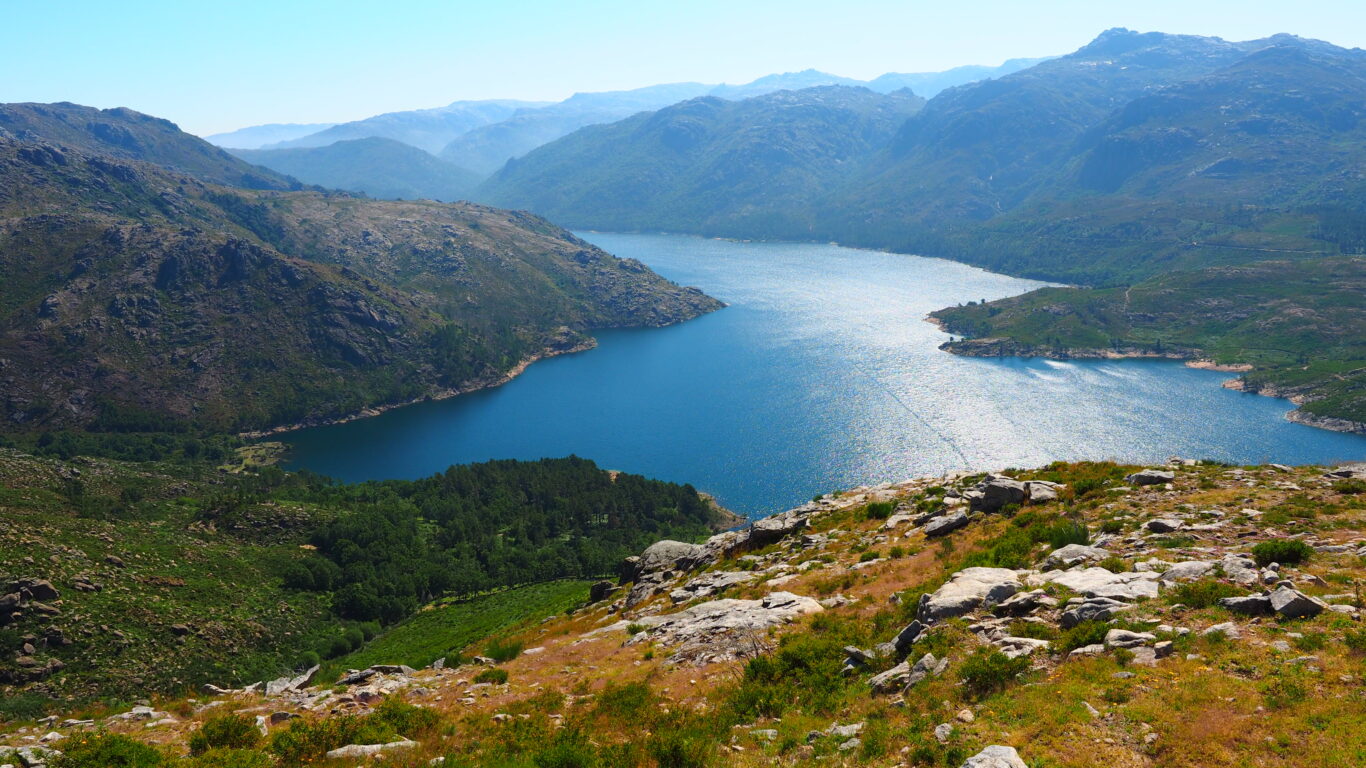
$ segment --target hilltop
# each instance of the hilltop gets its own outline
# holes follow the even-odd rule
[[[1190,460],[1149,468],[1090,463],[920,479],[834,494],[700,544],[660,541],[625,562],[619,590],[595,589],[592,603],[470,644],[485,653],[437,657],[402,647],[434,626],[398,625],[373,641],[390,649],[390,658],[369,657],[339,679],[305,675],[241,689],[91,713],[96,717],[11,730],[7,742],[65,751],[88,762],[144,741],[172,756],[218,747],[188,765],[215,765],[233,755],[243,765],[353,764],[344,757],[383,751],[387,764],[628,765],[765,765],[818,759],[841,765],[1171,766],[1355,764],[1365,755],[1355,699],[1366,639],[1360,626],[1365,474],[1361,468],[1233,467]],[[182,765],[148,750],[139,765]]]

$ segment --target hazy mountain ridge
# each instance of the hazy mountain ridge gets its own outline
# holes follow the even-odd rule
[[[258,149],[265,145],[301,138],[335,126],[336,123],[274,123],[246,127],[232,131],[203,136],[206,141],[227,149]]]
[[[482,175],[445,161],[415,147],[390,139],[374,137],[339,141],[322,147],[286,149],[228,150],[233,154],[247,161],[285,173],[311,184],[362,193],[378,199],[426,199],[446,201],[464,200],[482,179]]]
[[[393,139],[436,154],[453,139],[475,128],[505,119],[523,109],[544,106],[544,103],[512,100],[484,100],[480,101],[458,101],[443,107],[387,113],[352,122],[342,123],[304,137],[262,146],[261,149],[273,149],[326,146],[337,141],[376,137]]]

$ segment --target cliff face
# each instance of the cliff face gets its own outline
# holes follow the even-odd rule
[[[619,260],[536,217],[474,205],[374,201],[318,192],[263,192],[217,186],[156,167],[52,144],[0,139],[0,381],[0,422],[10,431],[72,426],[117,429],[153,429],[189,424],[219,429],[248,429],[333,418],[368,408],[497,382],[526,358],[584,345],[592,328],[665,325],[720,307],[699,291],[668,283],[637,262]]]

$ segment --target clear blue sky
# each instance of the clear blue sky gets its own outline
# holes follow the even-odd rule
[[[1366,47],[1366,0],[981,0],[970,2],[907,0],[669,0],[445,0],[231,0],[0,0],[4,39],[0,47],[0,101],[70,101],[102,107],[125,106],[174,120],[187,130],[204,134],[260,123],[345,121],[387,111],[437,106],[461,99],[512,98],[556,100],[578,91],[612,90],[672,81],[744,82],[767,73],[813,68],[864,79],[889,71],[916,72],[1072,51],[1108,27],[1213,35],[1240,41],[1285,31],[1350,47]]]

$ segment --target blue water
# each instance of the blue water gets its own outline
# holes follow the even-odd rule
[[[1289,402],[1221,389],[1225,374],[1154,361],[1058,361],[960,358],[936,350],[946,335],[922,319],[931,310],[961,302],[1019,294],[1040,285],[947,261],[821,245],[737,243],[682,236],[590,234],[585,238],[622,257],[636,257],[670,279],[700,288],[731,305],[719,312],[670,328],[602,332],[595,350],[538,362],[508,385],[456,398],[399,409],[365,420],[288,434],[293,464],[346,480],[422,477],[456,463],[578,454],[609,468],[694,484],[736,511],[753,515],[778,511],[830,490],[953,470],[1032,466],[1059,459],[1110,458],[1146,463],[1175,455],[1238,462],[1322,463],[1366,457],[1366,438],[1295,425],[1283,419]]]

